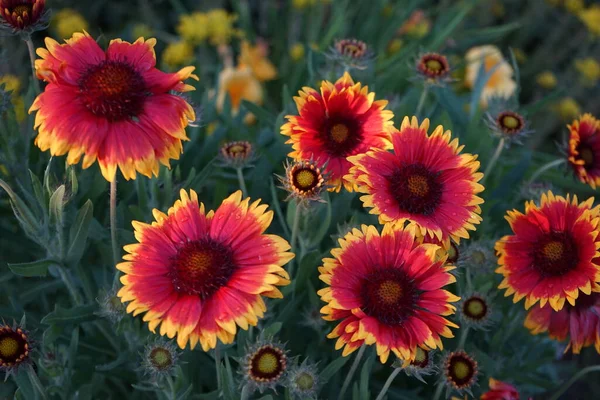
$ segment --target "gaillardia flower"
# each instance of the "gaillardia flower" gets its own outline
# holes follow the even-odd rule
[[[251,46],[250,43],[244,40],[241,44],[240,50],[240,54],[238,58],[238,66],[249,66],[254,76],[261,82],[273,80],[277,77],[277,68],[267,59],[268,47],[265,42],[259,43],[255,46]]]
[[[496,243],[495,249],[499,257],[496,272],[502,274],[504,278],[498,288],[506,290],[505,296],[514,295],[513,302],[517,302],[525,297],[525,308],[528,309],[539,301],[542,308],[548,303],[556,311],[562,310],[566,300],[573,306],[581,292],[589,295],[594,284],[600,280],[600,268],[598,262],[600,242],[598,237],[600,232],[598,227],[599,207],[592,208],[593,198],[579,204],[576,196],[570,197],[555,196],[551,191],[541,196],[541,203],[539,207],[532,201],[526,202],[524,214],[516,210],[508,211],[506,218],[515,234],[505,236]]]
[[[585,114],[568,126],[569,132],[568,161],[580,181],[589,185],[593,188],[600,186],[600,121],[595,118],[590,114]]]
[[[423,376],[433,375],[431,374],[437,373],[438,369],[433,362],[432,352],[428,350],[425,350],[420,347],[417,347],[414,360],[406,360],[396,359],[393,364],[393,367],[398,368],[402,368],[406,375],[414,377],[424,383],[426,383]]]
[[[175,345],[170,341],[168,341],[163,338],[159,338],[146,345],[142,358],[142,368],[145,374],[149,376],[154,381],[158,381],[159,379],[173,374],[180,355]]]
[[[306,205],[311,201],[322,201],[321,194],[326,186],[327,178],[318,166],[313,162],[309,160],[297,161],[299,162],[289,163],[286,166],[285,177],[278,176],[278,177],[284,188],[289,194],[288,199],[293,198]]]
[[[243,200],[240,190],[225,199],[216,212],[210,211],[206,213],[195,192],[181,190],[181,198],[169,210],[167,215],[157,210],[152,211],[156,220],[150,225],[134,221],[135,236],[139,243],[123,247],[129,253],[123,257],[126,261],[116,266],[126,274],[120,278],[124,286],[117,294],[123,302],[129,302],[126,311],[135,315],[145,312],[144,319],[153,333],[160,324],[160,334],[172,338],[177,334],[177,344],[184,349],[189,341],[192,350],[199,341],[204,351],[215,347],[218,339],[224,343],[232,343],[238,326],[245,330],[250,325],[255,326],[266,309],[262,296],[271,297],[283,297],[276,287],[289,284],[288,275],[282,266],[293,258],[289,244],[279,236],[264,234],[273,217],[272,211],[266,211],[267,205],[259,205],[260,200],[250,203],[249,197]]]
[[[416,116],[410,120],[405,116],[399,133],[393,135],[393,153],[374,148],[368,152],[347,158],[353,165],[345,179],[358,187],[357,191],[365,194],[361,199],[365,207],[371,207],[370,213],[378,215],[380,223],[395,221],[410,221],[418,226],[422,235],[434,236],[441,240],[450,238],[458,242],[462,238],[469,238],[468,230],[475,230],[475,225],[481,221],[479,205],[484,201],[476,195],[485,189],[478,182],[484,175],[478,171],[479,163],[476,156],[466,153],[461,153],[463,146],[459,146],[457,138],[451,141],[451,133],[439,126],[428,136],[429,120],[425,119],[419,126]]]
[[[260,105],[263,101],[264,92],[259,82],[253,74],[251,68],[243,65],[237,68],[229,67],[224,68],[219,74],[219,87],[216,99],[216,108],[219,113],[223,112],[227,96],[229,96],[232,115],[237,115],[244,100]],[[245,117],[245,123],[251,123],[255,121],[255,115],[248,113]]]
[[[22,365],[30,361],[30,353],[32,349],[30,338],[21,326],[11,326],[4,324],[0,326],[0,371],[4,372],[8,375],[14,372]]]
[[[289,137],[288,144],[292,144],[293,150],[288,156],[297,160],[314,160],[319,166],[327,162],[327,171],[330,175],[331,190],[339,191],[343,185],[348,191],[353,191],[355,186],[344,177],[352,164],[345,159],[349,156],[363,153],[371,148],[390,149],[390,135],[393,130],[392,112],[384,109],[387,104],[385,100],[374,100],[375,94],[368,92],[368,88],[354,82],[349,74],[345,73],[335,84],[325,81],[321,85],[320,91],[306,87],[294,98],[299,112],[299,116],[287,116],[288,122],[281,127],[281,133]]]
[[[367,68],[373,59],[373,52],[370,50],[365,42],[351,38],[347,39],[336,40],[334,44],[325,55],[329,58],[348,69],[355,69],[362,70]]]
[[[463,324],[475,329],[482,330],[487,329],[492,322],[491,315],[492,317],[492,307],[488,297],[478,293],[473,293],[462,297],[458,305],[458,314]]]
[[[320,385],[317,366],[315,364],[308,362],[308,357],[299,365],[295,365],[289,370],[287,378],[287,385],[293,397],[302,400],[313,400],[317,399],[318,390]]]
[[[19,32],[29,33],[46,28],[48,20],[49,11],[45,9],[45,0],[0,0],[0,27],[15,33],[21,33]]]
[[[527,122],[523,115],[511,110],[503,110],[498,112],[491,112],[486,114],[486,123],[492,132],[493,135],[504,139],[507,145],[514,143],[518,144],[522,144],[522,139],[532,132],[527,126]]]
[[[261,393],[268,389],[275,389],[276,385],[283,384],[289,361],[285,348],[282,344],[268,340],[259,340],[258,342],[249,347],[246,351],[245,357],[240,361],[241,372],[244,378],[242,384],[249,384],[251,392],[257,390]]]
[[[403,360],[412,361],[416,358],[417,347],[428,349],[443,348],[441,337],[453,337],[449,327],[458,327],[444,317],[454,313],[455,307],[449,304],[460,299],[442,288],[456,280],[449,272],[455,267],[445,265],[445,260],[436,256],[439,246],[432,244],[422,244],[416,238],[414,226],[404,227],[402,223],[385,224],[381,235],[374,226],[362,225],[361,229],[354,229],[339,241],[340,247],[331,251],[333,258],[323,258],[323,266],[319,267],[320,279],[329,286],[317,292],[327,305],[322,308],[323,318],[330,321],[342,320],[327,337],[337,338],[336,349],[344,347],[343,356],[348,355],[362,345],[376,345],[381,362],[385,363],[391,352]]]
[[[465,81],[465,85],[469,88],[474,88],[476,82],[481,68],[485,74],[490,74],[481,93],[480,102],[483,106],[487,105],[489,99],[493,97],[501,97],[506,99],[512,96],[517,89],[517,85],[513,78],[514,72],[512,66],[503,58],[501,51],[495,46],[487,45],[470,48],[465,57],[467,63]]]
[[[231,141],[233,142],[228,142],[222,145],[220,149],[220,153],[219,157],[224,165],[230,166],[234,168],[241,168],[246,166],[255,160],[255,153],[252,144],[247,141]]]
[[[489,390],[480,396],[480,400],[519,400],[519,394],[516,388],[509,384],[495,379],[490,377],[489,382]]]
[[[144,40],[140,38],[133,44],[117,39],[111,41],[105,53],[88,33],[76,33],[63,45],[50,38],[45,39],[47,49],[40,48],[36,51],[40,57],[35,63],[38,77],[50,83],[35,100],[29,112],[36,111],[35,126],[39,132],[35,142],[42,151],[50,150],[53,156],[67,154],[67,163],[76,165],[83,156],[83,168],[89,168],[97,159],[103,175],[108,182],[114,180],[118,166],[126,179],[135,179],[137,171],[146,176],[158,175],[160,163],[168,166],[171,158],[177,159],[182,151],[182,140],[187,140],[185,129],[189,120],[196,119],[192,107],[183,99],[169,91],[186,92],[195,88],[182,82],[189,78],[197,78],[192,73],[195,67],[186,67],[176,73],[168,74],[155,69],[155,39]]]
[[[470,393],[470,389],[476,384],[478,372],[478,364],[471,356],[464,351],[463,350],[452,352],[447,354],[443,362],[443,378],[448,388],[447,392],[449,392],[453,389],[461,393],[465,392]]]
[[[446,57],[440,54],[434,53],[425,53],[420,56],[417,62],[416,67],[417,72],[429,83],[439,83],[445,81],[448,77],[450,73],[450,67]]]
[[[574,354],[579,354],[582,348],[594,345],[597,352],[600,353],[600,286],[594,283],[591,294],[580,294],[576,301],[574,306],[567,304],[561,311],[555,311],[548,307],[542,307],[536,306],[530,310],[526,318],[524,325],[535,335],[540,333],[547,332],[552,339],[559,341],[569,340],[564,352],[567,352],[570,348]]]

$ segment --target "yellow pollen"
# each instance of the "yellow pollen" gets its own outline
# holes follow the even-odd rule
[[[17,340],[11,337],[5,337],[0,340],[0,356],[7,358],[15,356],[17,354],[19,346]]]
[[[401,298],[402,294],[402,288],[400,284],[391,280],[387,280],[380,284],[377,292],[381,301],[386,304],[392,304],[397,302]]]
[[[32,10],[32,8],[30,5],[22,4],[17,6],[13,9],[13,14],[15,14],[18,16],[23,16],[27,14],[30,14]]]
[[[303,169],[296,173],[295,177],[296,181],[300,187],[300,189],[306,190],[311,188],[315,183],[316,177],[314,172],[310,170],[306,169]]]
[[[300,389],[305,390],[309,390],[313,388],[314,386],[314,379],[310,374],[306,373],[301,373],[296,379],[296,383]]]
[[[502,123],[503,127],[510,129],[515,129],[519,127],[520,123],[519,119],[513,116],[507,115],[502,118]]]
[[[342,143],[347,140],[347,139],[349,135],[349,131],[347,127],[343,124],[335,124],[331,129],[330,133],[333,140],[338,143]]]
[[[426,61],[425,64],[428,70],[434,71],[437,72],[441,71],[443,69],[443,65],[442,64],[439,60],[434,59],[430,59]]]
[[[234,145],[229,148],[229,152],[234,155],[235,155],[246,152],[245,151],[245,147],[242,145]]]
[[[270,374],[276,371],[278,367],[279,361],[278,363],[278,358],[275,354],[271,353],[264,353],[259,359],[257,365],[259,372],[266,374]]]
[[[592,150],[588,147],[583,147],[579,151],[581,159],[585,162],[583,163],[588,166],[593,164],[594,160],[594,154]]]
[[[468,313],[469,316],[474,317],[482,317],[485,313],[485,304],[479,299],[471,299],[466,302],[466,309]]]
[[[419,197],[425,197],[429,192],[429,185],[425,176],[419,175],[411,175],[408,179],[408,189],[410,192],[412,194]]]
[[[464,361],[460,360],[453,362],[452,369],[453,373],[456,378],[461,380],[464,379],[469,376],[471,372],[471,368],[469,364],[468,364]]]
[[[213,256],[208,252],[198,251],[189,258],[187,266],[190,271],[197,272],[203,272],[208,270],[211,266],[213,262]]]
[[[563,251],[564,249],[563,244],[557,241],[553,241],[551,242],[546,244],[543,249],[543,253],[546,257],[548,259],[551,261],[556,261],[560,260],[563,255]]]

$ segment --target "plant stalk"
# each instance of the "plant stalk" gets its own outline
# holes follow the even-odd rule
[[[248,196],[248,193],[247,188],[245,182],[243,173],[242,168],[236,168],[237,175],[240,189],[242,190],[242,193],[244,198]]]
[[[419,118],[421,112],[425,102],[425,100],[429,91],[429,85],[425,84],[422,92],[416,109],[415,114],[416,117]]]
[[[339,393],[338,400],[344,399],[344,395],[348,388],[351,382],[353,376],[361,360],[367,346],[363,345],[360,348],[358,353],[355,358],[341,389]]]
[[[117,186],[116,175],[110,183],[110,227],[111,239],[112,251],[114,267],[118,264],[119,260],[119,255],[117,233],[117,226],[116,228],[117,220]],[[115,274],[115,280],[114,284],[118,284],[118,277],[119,275],[118,270]]]
[[[493,168],[497,162],[505,146],[505,139],[501,138],[495,151],[490,161],[485,170],[484,175],[481,181],[481,184],[484,184]]]
[[[24,40],[27,45],[31,65],[33,81],[34,86],[37,96],[41,91],[39,81],[36,75],[35,62],[36,58],[34,45],[30,35],[24,36]]]
[[[395,368],[390,375],[384,385],[377,397],[376,400],[382,400],[387,392],[393,381],[398,374],[402,369],[403,368]]]
[[[562,394],[563,394],[567,391],[569,387],[582,377],[587,374],[591,372],[600,371],[600,365],[594,365],[582,369],[575,374],[572,378],[562,385],[558,389],[548,400],[558,400]]]
[[[566,160],[562,158],[558,159],[550,162],[543,165],[534,172],[534,173],[528,181],[528,184],[531,184],[545,172],[549,170],[566,162]]]

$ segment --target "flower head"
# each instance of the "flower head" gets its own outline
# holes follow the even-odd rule
[[[112,289],[103,293],[101,297],[97,300],[100,306],[100,311],[97,313],[101,316],[106,318],[113,323],[119,323],[126,314],[126,309],[117,294],[116,288],[112,288]]]
[[[231,40],[238,32],[236,28],[234,28],[234,24],[237,19],[237,15],[229,14],[225,9],[212,9],[206,13],[208,20],[208,35],[210,43],[215,46],[228,44]]]
[[[536,83],[541,87],[545,89],[552,89],[557,86],[558,81],[555,75],[550,71],[543,71],[536,76]]]
[[[568,162],[573,169],[576,176],[581,182],[590,185],[593,189],[600,185],[600,121],[595,118],[590,114],[585,114],[568,125],[569,131]]]
[[[431,22],[423,10],[419,9],[415,9],[411,14],[408,20],[404,22],[402,26],[399,28],[398,33],[400,35],[406,35],[410,37],[417,38],[421,38],[427,35],[431,28]]]
[[[458,267],[466,269],[476,274],[479,273],[486,273],[491,271],[491,267],[495,266],[497,259],[493,250],[493,244],[487,241],[469,241],[463,246],[461,246],[461,256],[457,263]]]
[[[527,123],[524,116],[512,110],[502,110],[500,111],[494,111],[486,113],[486,123],[494,135],[504,139],[507,145],[514,143],[518,144],[522,144],[522,139],[532,132],[532,131],[527,128]]]
[[[462,394],[464,392],[470,393],[471,388],[476,384],[478,372],[478,364],[471,356],[463,351],[457,351],[448,353],[444,359],[443,364],[443,376],[449,392],[453,389]]]
[[[339,191],[343,185],[350,192],[357,186],[344,177],[349,171],[351,164],[345,159],[349,156],[363,153],[372,148],[387,149],[391,147],[390,135],[393,130],[392,112],[384,109],[387,104],[385,100],[374,100],[374,93],[369,93],[368,88],[354,82],[349,74],[345,73],[335,84],[325,81],[323,82],[319,91],[306,87],[294,98],[299,112],[299,116],[287,116],[288,122],[281,127],[281,133],[289,137],[288,144],[292,144],[293,150],[288,156],[297,160],[313,159],[317,164],[321,165],[327,162],[327,171],[330,175],[331,190]]]
[[[439,371],[433,362],[433,352],[417,346],[414,360],[406,360],[396,359],[393,364],[393,367],[398,368],[402,368],[406,375],[414,377],[424,383],[426,383],[423,377],[435,374]]]
[[[306,160],[290,163],[288,162],[286,166],[286,172],[284,177],[279,177],[280,182],[283,184],[283,188],[289,192],[288,199],[294,198],[306,205],[312,201],[323,201],[321,197],[322,191],[326,188],[327,176],[322,172],[320,167],[314,162]]]
[[[575,67],[580,74],[580,78],[584,86],[591,87],[595,86],[600,79],[600,63],[595,59],[591,57],[575,60]]]
[[[237,68],[227,67],[219,73],[219,88],[216,100],[216,107],[218,112],[223,112],[226,97],[228,96],[231,104],[231,110],[233,115],[237,115],[240,109],[243,100],[245,100],[259,105],[262,104],[264,93],[259,81],[256,78],[249,67],[241,67]],[[247,114],[245,118],[245,122],[249,123],[253,121],[255,117],[251,114]]]
[[[461,299],[457,307],[459,316],[463,324],[479,330],[485,330],[491,325],[492,321],[491,317],[493,312],[491,303],[485,294],[473,293],[461,297]]]
[[[8,30],[12,33],[24,33],[29,34],[35,31],[46,29],[48,23],[49,11],[45,9],[45,0],[0,0],[0,29]]]
[[[579,12],[578,16],[587,28],[592,36],[600,37],[600,5],[594,4],[589,7]]]
[[[425,82],[438,84],[448,80],[450,73],[450,67],[446,57],[437,53],[425,53],[420,56],[417,62],[416,67],[417,73],[427,81]]]
[[[372,207],[370,213],[378,215],[380,223],[395,221],[409,221],[419,227],[422,235],[434,236],[441,240],[452,239],[456,241],[469,237],[468,230],[476,230],[474,225],[481,221],[479,204],[483,203],[482,199],[476,195],[485,189],[478,182],[484,175],[478,171],[479,163],[476,156],[461,152],[463,146],[459,146],[457,139],[451,140],[451,131],[444,131],[442,126],[436,127],[432,134],[428,134],[429,120],[425,119],[420,126],[416,117],[411,120],[405,116],[400,131],[392,137],[394,153],[375,148],[363,154],[349,157],[348,161],[353,165],[345,179],[358,187],[358,191],[367,195],[360,197],[365,207]]]
[[[509,384],[495,379],[490,377],[489,382],[489,390],[480,396],[480,400],[519,400],[519,394],[516,388]]]
[[[289,389],[293,397],[302,400],[316,400],[320,384],[317,366],[314,364],[308,362],[307,358],[299,365],[295,365],[291,367],[287,375],[287,383],[286,385]]]
[[[103,176],[109,181],[115,180],[117,167],[126,179],[135,179],[137,172],[147,176],[158,175],[160,163],[169,167],[169,159],[177,159],[182,150],[182,140],[187,140],[185,129],[189,120],[195,120],[194,109],[182,98],[169,92],[189,92],[193,87],[184,83],[187,78],[197,78],[192,73],[195,67],[186,67],[175,73],[167,74],[155,68],[155,39],[139,39],[133,44],[117,39],[111,41],[106,51],[102,50],[93,38],[86,33],[77,33],[63,45],[50,38],[46,38],[46,49],[41,48],[37,51],[40,57],[35,63],[38,77],[48,82],[43,92],[35,100],[29,112],[36,111],[35,126],[39,131],[34,143],[43,151],[49,150],[55,156],[67,154],[67,164],[77,164],[83,156],[83,168],[89,168],[97,159]]]
[[[255,46],[251,46],[249,42],[242,40],[240,54],[238,58],[238,66],[249,66],[257,80],[261,82],[273,80],[277,77],[277,68],[266,58],[267,52],[267,47],[266,43],[260,43]]]
[[[578,102],[574,98],[570,97],[565,97],[553,106],[553,109],[556,110],[561,118],[565,121],[571,120],[578,117],[581,113],[581,108]]]
[[[375,345],[382,364],[386,362],[391,351],[401,359],[411,361],[416,357],[417,347],[428,349],[442,348],[441,337],[453,337],[449,327],[458,327],[443,317],[453,314],[455,309],[450,303],[459,300],[456,296],[442,288],[456,280],[449,272],[453,267],[444,265],[445,259],[439,259],[436,253],[440,246],[418,242],[414,227],[397,223],[385,225],[381,233],[373,226],[362,225],[361,229],[354,229],[339,241],[340,247],[331,251],[333,258],[323,258],[323,266],[319,267],[320,279],[329,286],[317,292],[327,304],[321,310],[325,320],[333,321],[342,320],[327,337],[337,338],[336,349],[344,347],[343,356],[348,355],[362,345]]]
[[[163,377],[173,374],[176,365],[177,365],[180,354],[175,345],[170,341],[166,340],[163,338],[158,338],[146,345],[142,357],[142,367],[146,375],[148,375],[153,381],[157,381]]]
[[[247,166],[253,162],[256,158],[254,149],[251,143],[247,141],[231,141],[233,142],[228,142],[222,145],[220,149],[220,158],[224,165],[230,166],[234,168],[242,168]]]
[[[205,13],[199,12],[194,12],[190,14],[181,15],[176,30],[179,35],[186,41],[195,45],[202,43],[209,37],[209,18]]]
[[[495,250],[499,255],[497,273],[502,274],[504,278],[498,289],[506,289],[505,296],[514,295],[514,303],[525,297],[525,308],[528,309],[539,301],[542,308],[548,303],[556,311],[562,310],[566,300],[573,306],[580,293],[590,294],[592,285],[600,279],[600,269],[597,258],[600,254],[597,250],[600,245],[598,241],[599,230],[598,225],[599,207],[592,209],[593,197],[579,204],[576,196],[564,198],[549,192],[542,196],[539,208],[533,201],[525,203],[525,214],[516,210],[508,211],[506,218],[514,234],[505,236],[496,243]]]
[[[566,304],[564,308],[559,311],[555,311],[548,307],[544,307],[536,306],[530,310],[524,324],[534,335],[547,332],[552,339],[560,341],[569,340],[564,352],[567,352],[570,348],[574,354],[579,354],[582,348],[594,345],[597,352],[600,353],[600,286],[595,283],[590,294],[580,294],[574,305]]]
[[[367,68],[373,59],[373,54],[365,42],[352,38],[337,40],[326,55],[343,66],[348,69],[355,69],[362,70]]]
[[[176,41],[178,42],[169,43],[163,51],[162,56],[162,63],[169,68],[175,68],[193,62],[194,58],[194,51],[192,45],[185,41]]]
[[[305,53],[305,46],[301,43],[296,43],[291,46],[289,53],[290,57],[294,62],[298,62],[304,59]]]
[[[246,353],[243,359],[240,363],[241,372],[244,377],[244,383],[250,386],[251,393],[257,389],[261,393],[268,389],[274,389],[279,385],[284,383],[289,362],[285,347],[280,343],[269,340],[260,340],[255,343],[246,349]]]
[[[4,372],[7,376],[15,372],[20,366],[24,365],[30,361],[30,354],[32,350],[31,340],[28,334],[22,326],[15,325],[11,326],[3,323],[4,324],[0,324],[0,371]]]
[[[275,287],[289,284],[288,275],[282,267],[295,256],[289,251],[290,245],[279,236],[264,234],[273,217],[272,211],[266,211],[267,205],[260,205],[260,200],[251,203],[249,198],[242,200],[242,193],[238,191],[225,199],[216,212],[206,212],[194,191],[180,191],[181,200],[177,200],[166,214],[154,209],[155,222],[150,225],[134,221],[135,235],[139,243],[123,247],[129,253],[123,257],[125,261],[116,267],[126,274],[120,278],[124,286],[117,294],[123,302],[129,302],[126,311],[135,315],[145,312],[144,319],[153,333],[160,324],[160,334],[172,338],[177,335],[177,344],[184,349],[189,341],[192,350],[199,341],[204,351],[215,347],[218,339],[224,343],[232,343],[238,327],[247,330],[249,325],[255,326],[266,309],[262,296],[280,298],[283,294]]]
[[[497,47],[488,45],[471,48],[465,55],[467,64],[465,80],[466,86],[473,89],[478,78],[479,72],[483,69],[484,74],[490,74],[482,91],[480,101],[483,106],[486,106],[489,99],[495,96],[507,99],[513,95],[517,89],[517,85],[513,78],[513,69],[510,64],[506,61]]]
[[[53,14],[51,22],[51,27],[61,39],[66,39],[72,37],[75,33],[89,30],[89,25],[85,18],[76,10],[69,8],[63,8],[55,14]]]

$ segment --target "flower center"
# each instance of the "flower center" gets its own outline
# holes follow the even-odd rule
[[[361,294],[363,310],[366,314],[372,316],[381,322],[388,325],[400,325],[414,312],[416,299],[418,295],[416,290],[405,273],[400,269],[392,267],[386,268],[379,268],[373,271],[365,277],[361,285]]]
[[[334,141],[338,143],[342,143],[346,141],[348,139],[349,131],[347,127],[343,124],[339,123],[334,125],[331,129],[330,133],[331,137]]]
[[[295,382],[299,389],[306,391],[313,389],[315,381],[314,377],[310,374],[305,372],[302,372],[296,377]]]
[[[486,316],[488,308],[484,300],[480,298],[476,297],[471,297],[465,301],[463,307],[463,311],[464,315],[471,319],[476,320],[482,320]]]
[[[518,127],[519,125],[519,120],[516,118],[512,116],[504,116],[502,120],[502,124],[506,127],[510,129],[514,129]]]
[[[237,144],[232,146],[228,149],[229,153],[230,153],[235,156],[235,155],[242,154],[244,153],[246,149],[243,145]]]
[[[524,121],[523,117],[516,113],[511,111],[506,111],[499,114],[497,118],[497,123],[502,131],[509,134],[513,134],[517,133],[521,131],[524,125]]]
[[[450,263],[456,263],[458,260],[459,255],[459,251],[457,245],[453,242],[451,242],[450,246],[447,252],[448,254],[447,262]]]
[[[443,67],[442,63],[438,60],[434,59],[430,59],[425,62],[426,67],[431,71],[437,72],[441,71]]]
[[[452,367],[453,371],[454,374],[457,379],[463,379],[467,377],[470,373],[470,365],[465,362],[461,360],[459,360],[454,363]]]
[[[167,349],[161,347],[157,347],[152,350],[150,354],[150,361],[154,367],[160,370],[164,370],[170,368],[173,363],[171,352]]]
[[[533,254],[534,266],[540,273],[544,277],[554,277],[564,275],[576,267],[579,261],[576,243],[568,232],[550,232],[540,239],[537,244],[533,249]]]
[[[293,182],[295,187],[300,190],[304,191],[308,191],[314,188],[318,183],[318,177],[316,172],[307,168],[303,168],[296,171],[293,175]]]
[[[16,14],[17,17],[20,17],[31,16],[33,8],[31,4],[19,4],[12,9],[12,14]]]
[[[111,121],[118,121],[133,118],[142,113],[145,99],[148,95],[145,82],[140,74],[128,63],[119,61],[104,61],[99,64],[91,67],[79,80],[79,91],[82,102],[93,114],[103,117]]]
[[[186,243],[172,260],[170,276],[177,291],[181,293],[192,294],[198,294],[202,299],[206,299],[213,295],[218,289],[227,284],[231,276],[236,269],[233,252],[229,247],[208,238]]]
[[[594,154],[593,150],[589,147],[585,145],[579,145],[579,146],[577,150],[579,154],[581,159],[584,161],[584,166],[586,167],[590,167],[594,165]]]
[[[354,39],[344,39],[336,42],[336,48],[339,53],[343,56],[358,59],[364,56],[367,50],[367,46],[364,42]]]
[[[424,350],[419,347],[417,347],[415,358],[411,363],[411,365],[421,368],[426,368],[429,362],[429,352]]]
[[[19,347],[19,343],[15,338],[8,336],[9,337],[4,337],[0,339],[0,356],[3,358],[13,358],[17,354]]]
[[[471,261],[473,261],[473,263],[480,265],[486,262],[486,257],[484,253],[482,251],[478,250],[474,250],[471,255]]]
[[[398,168],[388,179],[389,189],[392,195],[397,202],[400,209],[413,214],[430,215],[435,211],[441,199],[443,186],[439,180],[438,176],[431,172],[424,166],[420,164],[414,164]]]
[[[446,363],[446,375],[448,379],[452,384],[454,386],[459,389],[465,388],[471,386],[473,383],[476,372],[477,363],[462,351],[457,353],[452,353]]]
[[[0,326],[0,369],[4,366],[9,366],[20,363],[22,361],[29,355],[29,345],[25,335],[21,329],[14,330],[8,326]]]
[[[286,367],[286,356],[280,349],[267,345],[258,349],[250,359],[249,366],[249,372],[252,379],[262,382],[270,382],[279,378],[283,373]]]

